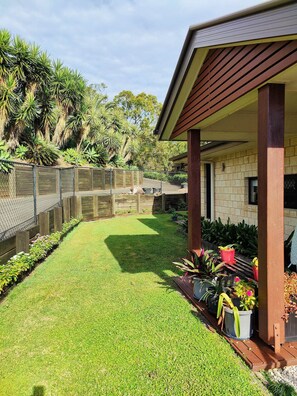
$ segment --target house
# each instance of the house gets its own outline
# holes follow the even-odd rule
[[[190,27],[183,46],[155,131],[161,140],[183,140],[188,142],[187,162],[189,183],[188,190],[189,214],[189,250],[201,249],[201,214],[226,220],[229,216],[233,222],[244,220],[249,223],[258,223],[259,237],[258,246],[259,268],[259,337],[278,351],[285,338],[284,322],[282,318],[284,311],[284,298],[283,273],[284,269],[283,240],[297,225],[297,1],[276,0],[203,24]],[[201,142],[211,142],[201,148]]]

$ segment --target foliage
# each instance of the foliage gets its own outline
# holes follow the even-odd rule
[[[239,253],[249,258],[257,256],[258,252],[258,231],[256,226],[246,224],[244,220],[236,224],[232,224],[229,217],[225,225],[219,217],[217,220],[211,221],[202,217],[201,219],[202,235],[202,239],[217,246],[233,244],[237,251]],[[187,232],[188,228],[188,221],[186,218],[181,225],[183,232]]]
[[[235,294],[240,300],[240,307],[242,311],[253,310],[258,304],[257,299],[255,296],[255,289],[254,285],[250,282],[243,280],[242,281],[239,277],[235,277],[235,281],[234,290]]]
[[[279,382],[272,379],[268,372],[263,372],[264,377],[267,381],[267,387],[273,396],[297,396],[297,393],[294,387],[289,384],[282,381]]]
[[[252,267],[254,267],[258,268],[258,258],[256,257],[255,256],[251,262]]]
[[[284,318],[287,322],[290,314],[295,314],[296,317],[297,315],[297,273],[293,272],[290,274],[287,272],[285,272],[284,277],[284,289],[285,309],[285,313]]]
[[[33,242],[30,244],[29,253],[21,252],[15,255],[4,265],[0,265],[0,295],[7,289],[6,288],[17,282],[25,273],[34,267],[37,263],[45,258],[55,247],[59,245],[61,239],[65,235],[76,225],[80,222],[80,219],[71,219],[68,223],[64,223],[62,231],[43,236],[37,235]]]
[[[192,258],[188,259],[183,257],[181,262],[174,262],[173,264],[179,269],[187,275],[192,276],[198,277],[203,279],[210,280],[210,281],[216,277],[224,276],[221,271],[224,266],[224,264],[220,262],[220,258],[214,251],[201,249],[198,253],[194,251],[190,253]]]
[[[235,333],[237,337],[240,337],[240,321],[238,308],[234,305],[231,298],[225,293],[221,293],[219,297],[217,314],[217,318],[219,318],[219,324],[224,322],[225,312],[223,308],[224,305],[228,307],[233,310],[234,320],[234,325]]]
[[[137,95],[127,90],[121,92],[110,102],[104,91],[106,87],[102,84],[87,86],[85,79],[77,72],[63,65],[61,61],[51,61],[46,53],[34,44],[29,44],[18,36],[12,37],[8,31],[0,29],[0,140],[4,139],[17,158],[28,159],[27,154],[22,150],[16,151],[19,144],[28,145],[24,143],[30,135],[39,137],[61,149],[76,149],[90,164],[113,164],[117,166],[132,165],[142,168],[168,170],[173,166],[170,158],[185,151],[185,143],[175,142],[159,142],[152,132],[162,106],[155,96],[143,92]],[[38,164],[39,157],[30,155],[30,159]]]
[[[55,165],[60,155],[59,151],[53,144],[46,141],[42,138],[37,137],[33,137],[28,143],[26,147],[25,159],[32,163],[39,165],[50,166]]]
[[[186,173],[170,173],[150,171],[145,171],[144,173],[144,177],[146,178],[163,181],[170,182],[170,183],[179,185],[188,181],[188,177]]]
[[[69,164],[77,166],[85,165],[86,163],[81,153],[75,149],[72,148],[68,148],[70,149],[66,149],[63,153],[62,152],[64,161],[68,163]]]
[[[13,169],[13,165],[12,164],[8,162],[11,158],[10,155],[7,150],[7,147],[4,141],[0,141],[0,172],[7,174]]]
[[[234,327],[236,336],[240,338],[240,323],[239,310],[244,311],[253,310],[258,305],[258,301],[255,295],[255,287],[253,283],[248,281],[242,280],[238,277],[235,277],[234,286],[220,294],[218,303],[217,318],[219,318],[219,324],[224,322],[225,312],[223,308],[224,305],[228,307],[233,310],[234,320]],[[239,298],[239,307],[236,306],[232,298]]]
[[[19,145],[16,149],[14,153],[14,154],[18,159],[25,160],[27,157],[28,149],[29,148],[24,145]]]
[[[168,181],[168,176],[164,173],[157,172],[153,171],[144,171],[144,175],[143,173],[144,178],[147,178],[157,180],[164,181]]]
[[[219,246],[218,248],[223,251],[227,251],[234,250],[234,244],[229,244],[225,246]]]

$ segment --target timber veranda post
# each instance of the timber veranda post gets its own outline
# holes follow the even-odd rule
[[[189,252],[194,251],[200,251],[202,242],[201,235],[201,173],[200,166],[201,162],[200,143],[200,130],[192,130],[187,131],[188,155],[188,248]]]
[[[274,346],[275,350],[279,353],[280,345],[285,340],[283,315],[284,315],[284,191],[284,133],[285,101],[285,86],[281,84],[267,84],[259,89],[258,94],[258,235],[259,279],[259,336],[267,343]]]

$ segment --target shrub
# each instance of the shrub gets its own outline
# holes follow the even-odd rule
[[[24,146],[26,145],[21,145],[19,146],[18,146],[15,150],[14,154],[16,158],[23,160],[25,160],[28,152],[28,147]]]
[[[217,246],[233,244],[237,251],[244,256],[252,259],[258,255],[258,231],[257,226],[246,224],[244,220],[236,224],[232,224],[229,217],[225,225],[219,217],[216,221],[211,221],[202,217],[201,219],[202,235],[202,239]],[[188,221],[186,218],[182,223],[182,230],[187,233],[188,225]]]
[[[0,294],[2,294],[6,289],[8,287],[20,280],[23,275],[34,267],[37,263],[45,258],[60,242],[64,235],[65,235],[76,225],[82,220],[80,219],[71,219],[68,223],[64,223],[62,231],[53,233],[49,235],[41,236],[37,235],[36,239],[30,244],[29,253],[20,252],[12,257],[10,259],[5,265],[0,265]]]
[[[69,148],[63,152],[63,157],[66,163],[67,162],[69,164],[79,166],[86,164],[86,161],[83,156],[80,152],[72,148]]]
[[[182,183],[187,183],[188,181],[188,175],[185,173],[177,173],[172,175],[169,175],[168,179],[169,181],[170,182],[174,184],[179,185]]]
[[[146,178],[157,180],[164,181],[168,181],[168,176],[165,174],[157,172],[144,172],[143,176]]]
[[[60,155],[59,150],[51,143],[47,142],[40,138],[36,137],[28,143],[26,147],[27,149],[24,160],[26,159],[35,164],[40,165],[50,166],[55,165]]]
[[[6,162],[7,160],[8,162],[11,158],[9,152],[7,151],[7,147],[4,141],[0,141],[0,165],[0,172],[8,174],[13,168],[13,164]],[[1,160],[5,160],[3,161],[1,161]]]

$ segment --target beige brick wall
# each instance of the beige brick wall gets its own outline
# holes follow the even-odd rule
[[[257,176],[257,152],[255,148],[250,150],[240,151],[224,156],[217,158],[215,162],[215,218],[221,217],[222,221],[226,222],[229,216],[233,223],[241,222],[244,219],[247,224],[257,224],[257,206],[248,204],[248,177]],[[293,138],[285,140],[285,174],[293,174],[297,173],[297,138]],[[297,210],[293,209],[284,209],[285,219],[285,238],[294,230],[297,224]],[[206,185],[203,177],[202,179],[202,185]],[[202,193],[202,200],[204,196]],[[203,201],[203,208],[205,206]]]

